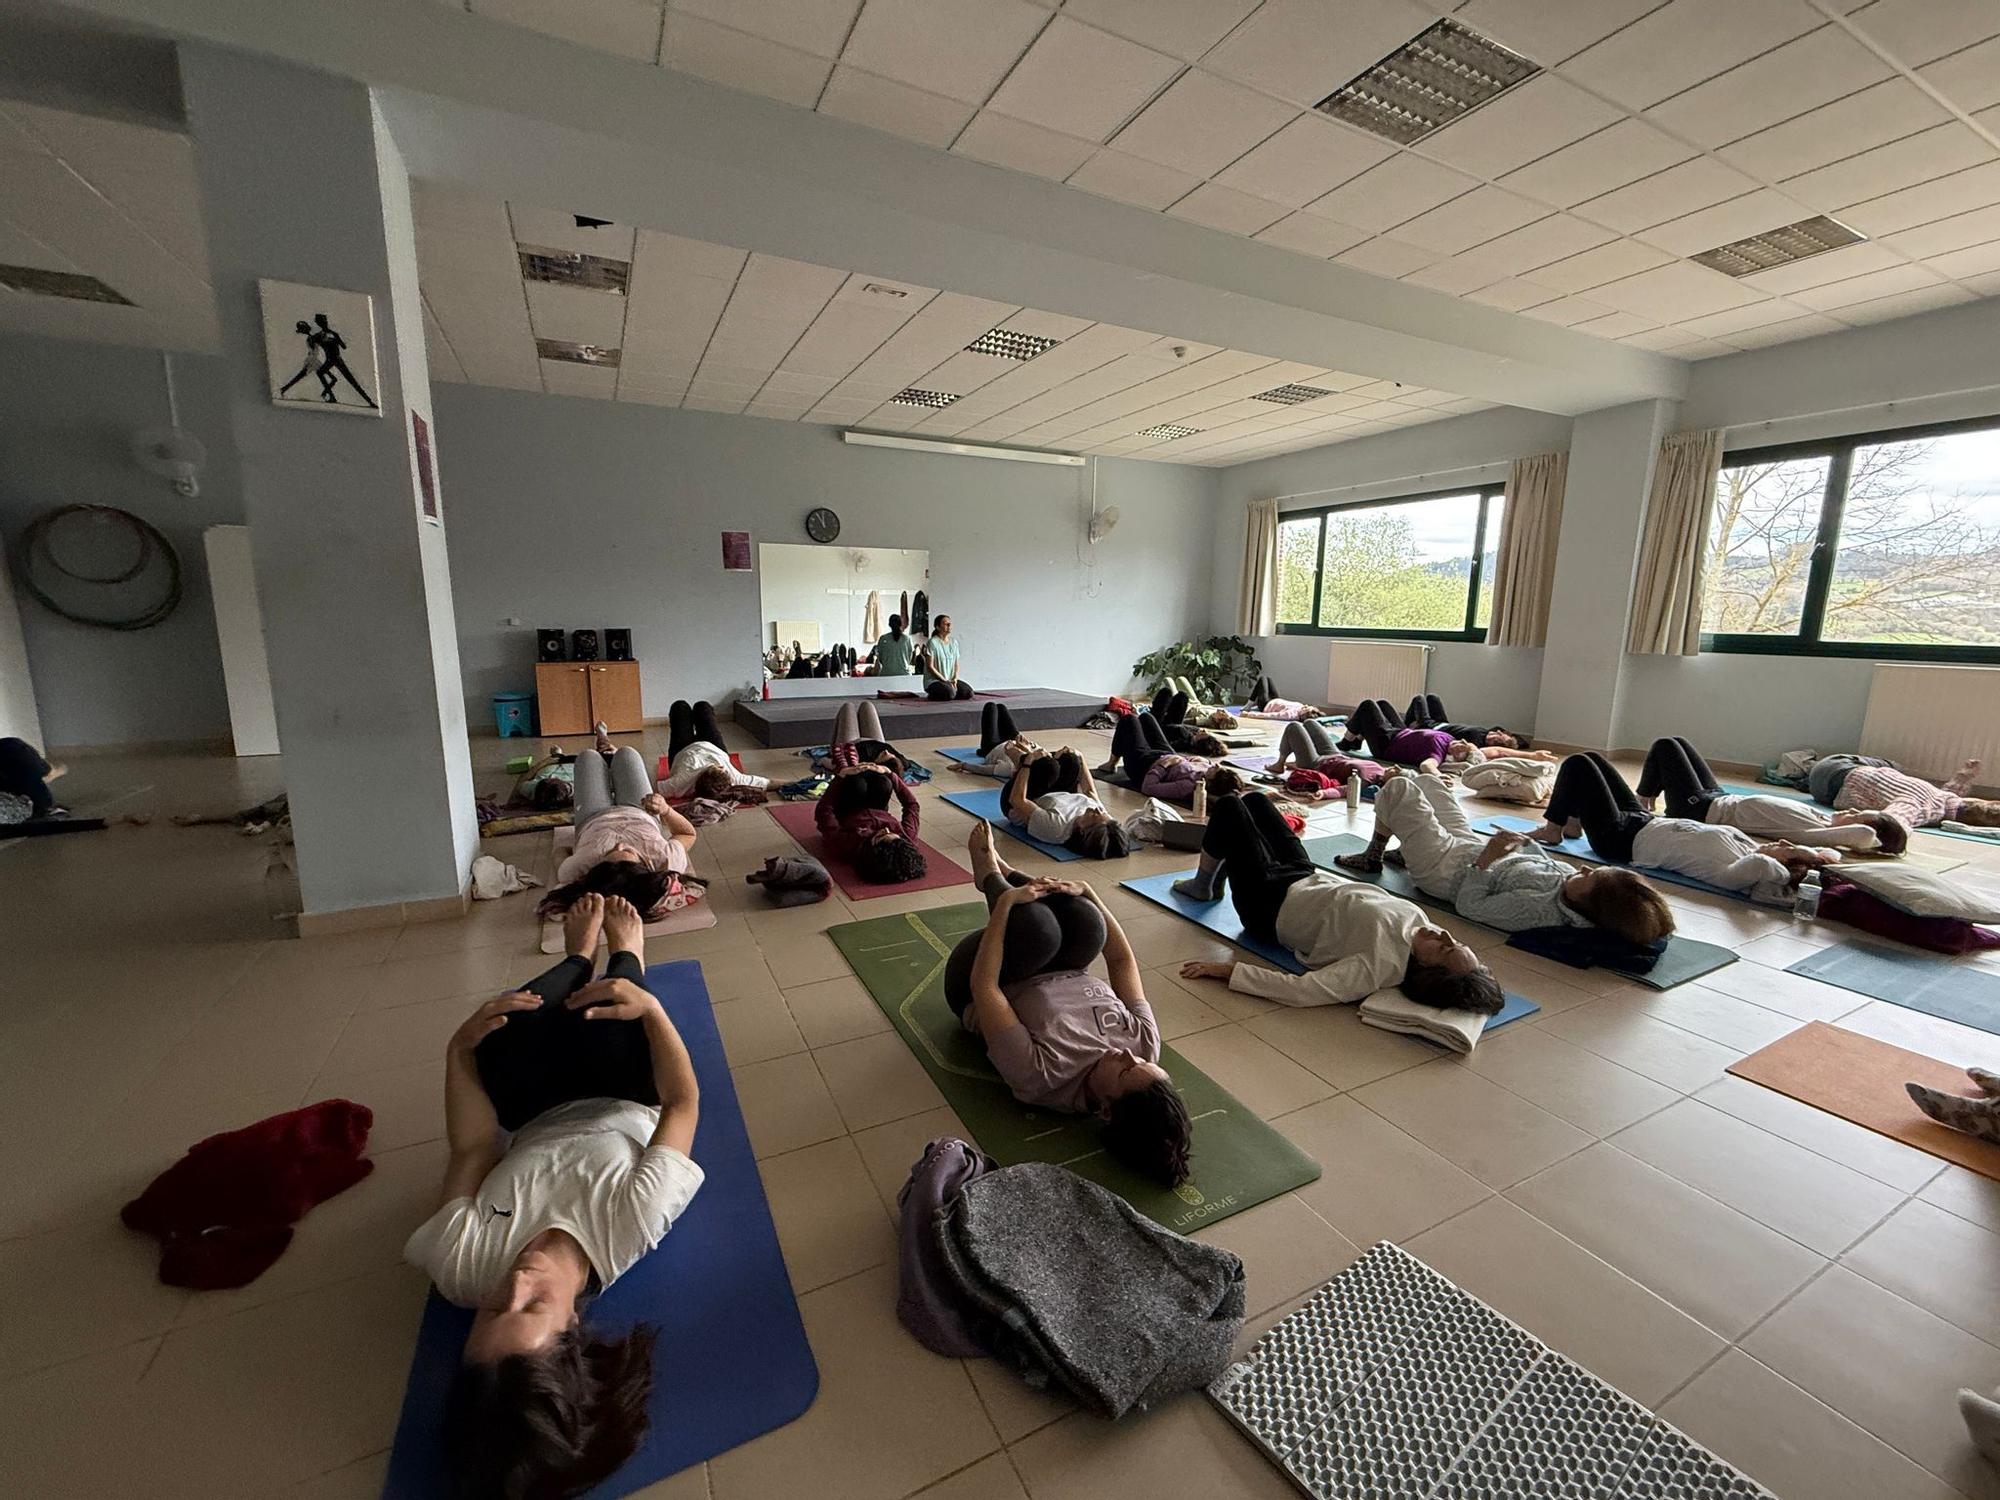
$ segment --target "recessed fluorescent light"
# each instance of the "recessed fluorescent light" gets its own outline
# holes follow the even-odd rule
[[[1026,362],[1056,346],[1061,340],[1015,332],[1002,328],[994,328],[967,346],[965,351]]]
[[[531,281],[624,295],[629,283],[630,262],[584,253],[544,247],[522,245],[517,247],[523,278]]]
[[[851,444],[910,450],[942,454],[1067,466],[1082,466],[1086,460],[1079,455],[1017,449],[845,430],[841,434],[844,441]]]
[[[1283,405],[1296,405],[1333,394],[1331,390],[1298,384],[1289,384],[1255,394],[1248,398]]]
[[[915,388],[907,388],[890,398],[891,403],[935,409],[947,407],[960,398],[959,394],[924,390]]]
[[[98,278],[81,274],[28,266],[0,265],[0,285],[28,294],[129,306],[136,305]]]
[[[621,349],[569,341],[537,338],[536,343],[539,356],[546,359],[598,367],[619,367],[621,356]]]
[[[1167,423],[1157,425],[1138,431],[1137,436],[1167,439],[1176,439],[1197,434],[1202,430],[1179,424]]]
[[[1405,146],[1425,137],[1541,71],[1538,65],[1459,23],[1443,19],[1316,104],[1318,111]]]
[[[1694,262],[1735,278],[1794,262],[1862,241],[1866,236],[1827,216],[1817,216],[1745,238],[1690,256]]]
[[[906,298],[909,294],[906,289],[875,282],[868,282],[863,285],[862,290],[867,293],[898,299]]]

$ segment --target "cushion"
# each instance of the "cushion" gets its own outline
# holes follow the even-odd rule
[[[1972,922],[2000,922],[2000,893],[1969,886],[1903,861],[1842,862],[1832,872],[1872,894],[1890,906],[1917,916],[1951,918]]]

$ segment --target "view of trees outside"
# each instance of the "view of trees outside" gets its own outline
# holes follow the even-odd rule
[[[1481,563],[1481,581],[1475,608],[1474,624],[1482,629],[1490,627],[1493,589],[1496,577],[1497,553],[1506,511],[1505,495],[1496,495],[1489,504],[1484,537],[1484,547]]]
[[[1305,520],[1280,522],[1278,542],[1278,582],[1276,618],[1279,623],[1310,624],[1312,620],[1313,581],[1316,568],[1320,529],[1318,516]]]
[[[1331,512],[1327,516],[1318,623],[1325,627],[1425,630],[1461,630],[1464,624],[1479,505],[1477,493],[1381,507]]]

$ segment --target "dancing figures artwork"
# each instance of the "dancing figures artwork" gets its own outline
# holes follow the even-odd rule
[[[371,297],[366,294],[260,279],[269,389],[273,403],[311,410],[377,417],[378,362]]]

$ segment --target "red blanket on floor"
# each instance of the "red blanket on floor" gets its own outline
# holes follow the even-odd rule
[[[160,1279],[167,1284],[202,1289],[237,1287],[253,1281],[281,1255],[292,1237],[292,1225],[311,1209],[367,1176],[374,1164],[364,1156],[373,1111],[347,1100],[328,1100],[201,1140],[121,1211],[126,1226],[161,1239]]]
[[[1952,955],[2000,947],[2000,932],[1959,919],[1918,916],[1893,907],[1851,881],[1842,880],[1836,872],[1822,870],[1823,893],[1818,912],[1821,918],[1854,926],[1861,930],[1931,951]]]

